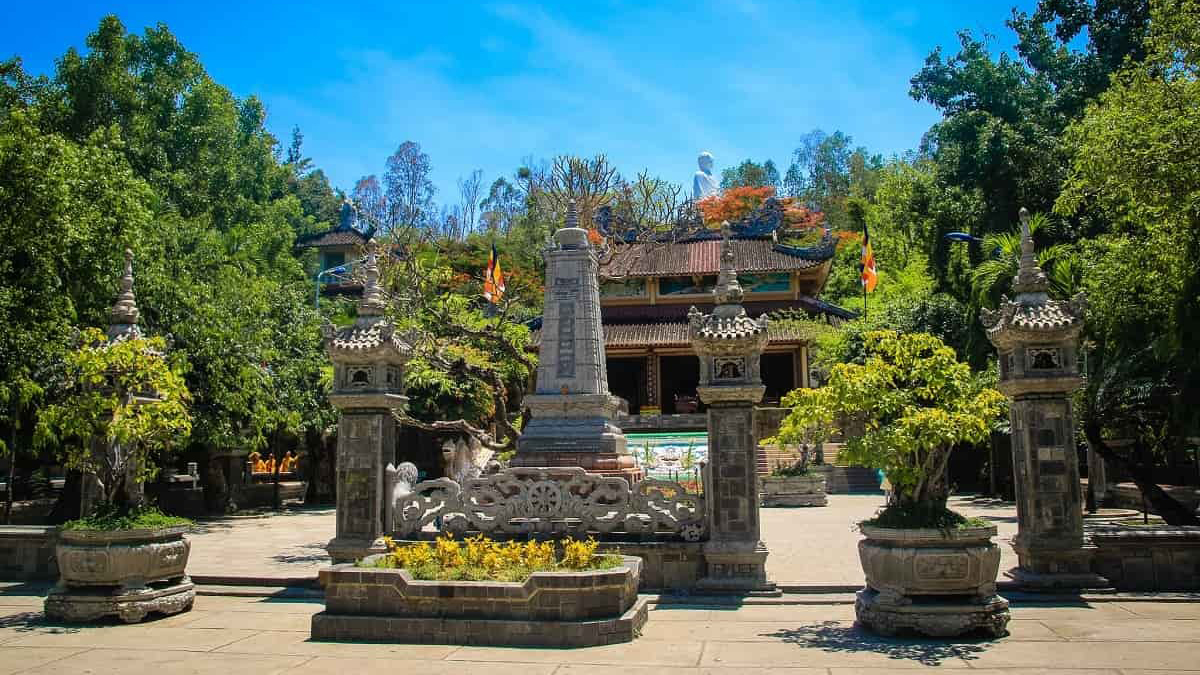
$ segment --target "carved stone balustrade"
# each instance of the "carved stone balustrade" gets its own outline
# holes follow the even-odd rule
[[[408,491],[405,480],[413,474],[402,467],[388,469],[389,520],[394,537],[403,538],[415,536],[426,526],[436,522],[440,530],[450,534],[483,533],[488,535],[537,533],[581,536],[616,533],[672,536],[692,543],[706,536],[704,496],[689,492],[676,482],[646,479],[631,486],[625,478],[592,474],[579,467],[532,468],[516,467],[466,481],[462,486],[447,478],[419,482]]]

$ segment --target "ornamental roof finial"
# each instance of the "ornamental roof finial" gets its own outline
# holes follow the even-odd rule
[[[741,306],[743,295],[734,265],[734,255],[730,235],[730,227],[728,222],[723,222],[721,228],[721,249],[720,268],[717,283],[713,290],[714,302],[717,307],[715,313],[723,315],[736,313],[744,315],[744,310]],[[736,307],[736,310],[732,309],[720,310],[722,306]]]
[[[358,303],[358,315],[364,317],[377,317],[383,314],[386,306],[381,288],[379,284],[378,247],[377,241],[373,238],[367,243],[367,252],[364,268],[364,283],[362,300]]]
[[[565,227],[572,228],[579,228],[579,215],[576,200],[573,198],[569,200],[566,218]]]
[[[126,249],[124,253],[124,272],[120,280],[120,292],[110,312],[110,323],[115,324],[129,325],[138,323],[139,314],[133,289],[134,278],[132,266],[133,254],[132,249]]]
[[[1042,269],[1037,265],[1034,242],[1032,237],[1030,212],[1023,206],[1018,213],[1021,225],[1021,249],[1018,272],[1013,279],[1013,288],[1018,294],[1017,302],[1022,302],[1024,297],[1025,304],[1031,302],[1044,302],[1046,293],[1049,287],[1047,278]]]

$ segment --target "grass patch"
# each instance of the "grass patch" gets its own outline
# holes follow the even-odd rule
[[[557,571],[571,572],[612,569],[624,563],[620,555],[612,554],[596,555],[597,542],[593,539],[580,541],[569,538],[563,541],[563,555],[557,555],[553,542],[509,542],[502,544],[480,535],[460,542],[442,536],[432,543],[420,542],[398,545],[387,538],[388,553],[370,561],[362,560],[356,564],[363,568],[406,569],[416,580],[453,581],[490,581],[517,582],[525,580],[534,572]]]
[[[100,508],[90,516],[66,522],[62,525],[61,530],[80,531],[115,531],[145,529],[160,529],[170,527],[193,525],[193,521],[186,518],[168,515],[153,507],[145,507],[129,510],[125,510],[110,506]]]
[[[985,519],[977,517],[968,517],[947,508],[943,505],[891,505],[883,508],[872,518],[860,522],[859,526],[877,527],[891,529],[931,529],[950,530],[989,526],[991,523]]]

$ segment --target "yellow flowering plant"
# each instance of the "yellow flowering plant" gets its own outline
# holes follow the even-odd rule
[[[613,568],[621,564],[620,556],[613,554],[597,554],[599,543],[593,538],[578,540],[571,538],[563,539],[561,558],[553,541],[497,542],[479,534],[460,541],[442,535],[433,542],[419,542],[399,543],[386,536],[383,541],[387,549],[387,554],[361,565],[388,568],[403,568],[418,580],[522,581],[535,571],[581,571]]]

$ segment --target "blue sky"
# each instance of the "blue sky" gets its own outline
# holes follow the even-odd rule
[[[479,168],[487,182],[512,172],[526,157],[547,158],[559,153],[606,153],[626,176],[642,170],[688,185],[700,149],[714,153],[718,170],[747,158],[774,159],[783,171],[800,136],[813,129],[841,130],[872,150],[890,155],[914,147],[937,115],[931,107],[908,98],[909,79],[936,45],[954,53],[958,29],[995,34],[997,50],[1011,46],[1011,35],[1003,23],[1014,6],[1030,11],[1033,0],[922,0],[811,2],[728,1],[715,3],[626,1],[537,3],[393,2],[339,4],[267,1],[228,3],[159,2],[55,3],[51,12],[43,2],[10,6],[0,59],[17,53],[32,72],[48,72],[68,45],[80,46],[104,14],[116,13],[131,31],[164,21],[216,79],[240,96],[256,94],[267,104],[270,128],[285,144],[294,124],[305,133],[305,150],[338,186],[348,190],[361,175],[382,172],[385,158],[404,140],[418,141],[431,158],[439,202],[457,202],[456,178]]]

